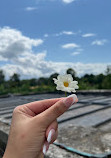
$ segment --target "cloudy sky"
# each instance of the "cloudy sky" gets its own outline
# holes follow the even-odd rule
[[[0,69],[3,69],[5,73],[7,78],[15,72],[19,73],[21,76],[21,78],[30,78],[34,77],[37,78],[42,76],[46,77],[55,72],[57,72],[61,74],[65,73],[66,69],[70,67],[76,70],[78,76],[84,75],[85,73],[94,74],[104,73],[107,65],[111,65],[111,0],[18,0],[1,0],[0,5]]]

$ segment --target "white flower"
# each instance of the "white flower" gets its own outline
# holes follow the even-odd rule
[[[73,79],[71,75],[72,74],[67,74],[65,75],[59,75],[58,74],[57,79],[53,78],[54,82],[57,86],[56,89],[59,90],[67,92],[77,92],[74,90],[79,88],[77,84],[79,83],[77,81],[73,81]]]

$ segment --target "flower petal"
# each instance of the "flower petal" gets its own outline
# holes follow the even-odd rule
[[[54,82],[57,86],[56,89],[59,90],[67,92],[77,92],[74,90],[79,88],[79,86],[77,84],[79,83],[77,81],[73,81],[73,78],[71,74],[66,74],[64,75],[59,75],[58,74],[57,79],[53,78]],[[68,87],[65,87],[64,82],[68,82],[69,86],[68,84]]]
[[[54,78],[53,79],[55,84],[56,84],[58,80]]]
[[[65,79],[64,75],[58,75],[57,78],[59,81],[63,81]]]

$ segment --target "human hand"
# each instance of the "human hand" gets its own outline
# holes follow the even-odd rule
[[[47,100],[38,101],[22,105],[19,106],[14,109],[13,114],[10,132],[9,135],[8,141],[5,153],[3,158],[41,158],[43,157],[43,153],[45,154],[48,149],[49,144],[54,142],[57,137],[57,130],[58,126],[57,122],[57,118],[65,112],[72,104],[77,102],[78,101],[77,96],[74,94],[66,98],[49,99]]]

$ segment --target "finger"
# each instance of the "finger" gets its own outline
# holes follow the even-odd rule
[[[38,101],[33,102],[26,104],[22,105],[25,106],[30,109],[33,113],[38,114],[44,111],[50,107],[58,101],[64,98],[53,98],[55,99],[50,99]]]
[[[77,102],[78,100],[77,96],[75,94],[68,96],[68,97],[61,100],[57,102],[52,106],[45,111],[40,114],[41,115],[36,116],[37,120],[39,116],[40,117],[41,123],[41,124],[47,128],[51,123],[55,120],[67,110],[68,110],[69,107],[73,104]]]
[[[49,144],[46,140],[43,146],[43,154],[45,155],[49,148]]]
[[[47,142],[50,143],[52,140],[54,136],[55,138],[55,136],[58,126],[57,120],[55,120],[55,121],[51,123],[51,125],[47,128],[46,133]]]
[[[35,157],[38,158],[44,158],[44,155],[42,151],[39,155],[40,156]]]
[[[57,129],[54,136],[53,136],[51,141],[50,144],[51,144],[57,139],[58,135],[58,129]]]

